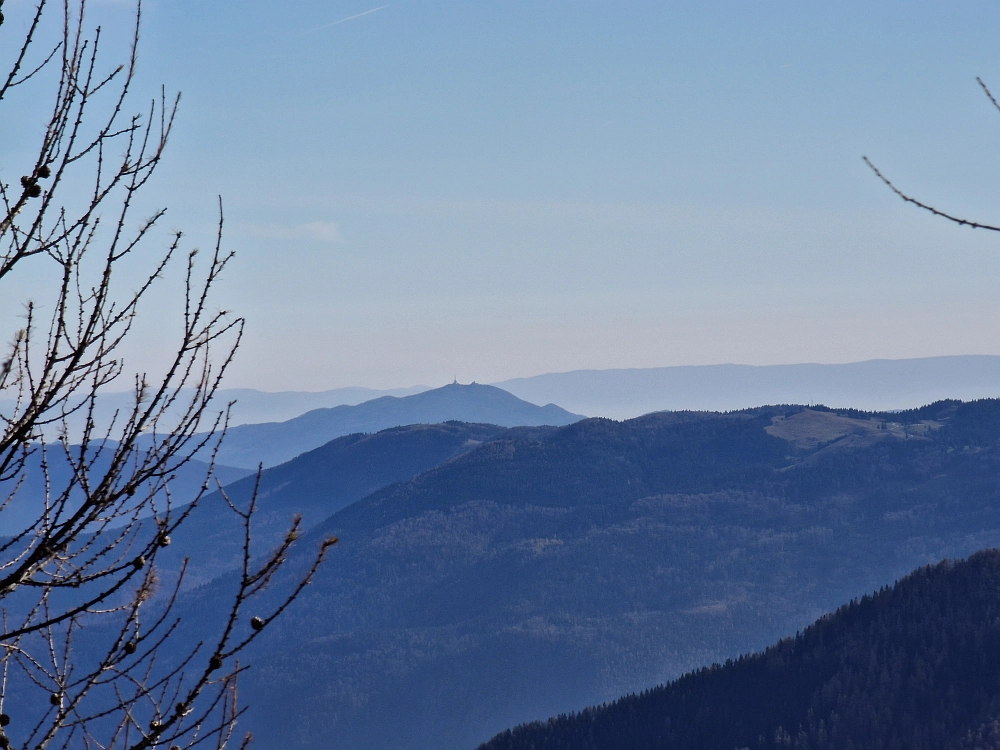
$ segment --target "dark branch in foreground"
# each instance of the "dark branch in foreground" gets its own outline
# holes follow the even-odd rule
[[[991,92],[987,85],[983,82],[981,78],[977,77],[976,80],[986,95],[997,110],[1000,111],[1000,104]]]
[[[867,156],[863,156],[862,159],[878,178],[898,196],[906,202],[910,203],[934,215],[945,219],[961,226],[965,226],[975,229],[983,229],[1000,232],[1000,227],[960,218],[922,202],[904,193],[898,188],[869,160]],[[981,78],[977,76],[976,81],[995,108],[1000,112],[1000,103]]]
[[[915,199],[904,193],[891,182],[888,178],[883,175],[867,157],[863,156],[863,160],[879,179],[897,195],[905,201],[914,205],[935,215],[946,219],[957,224],[975,229],[983,229],[1000,232],[1000,227],[981,223],[957,217]]]
[[[131,33],[109,62],[101,32],[86,25],[86,0],[36,0],[13,25],[0,18],[1,106],[18,111],[21,96],[50,103],[30,159],[6,155],[0,169],[0,298],[24,295],[22,276],[28,259],[49,269],[51,283],[38,300],[24,299],[24,315],[0,322],[0,518],[0,647],[0,748],[111,750],[236,745],[237,679],[247,667],[240,659],[248,645],[301,594],[336,539],[325,539],[299,576],[282,582],[269,607],[256,614],[246,611],[286,562],[300,532],[297,519],[275,550],[257,550],[251,531],[257,497],[244,509],[229,503],[242,544],[242,574],[235,589],[219,598],[217,631],[186,638],[176,612],[186,561],[175,581],[164,581],[157,557],[207,495],[230,406],[214,401],[242,337],[244,320],[214,308],[213,291],[234,254],[223,249],[222,199],[213,247],[199,259],[197,248],[183,254],[181,232],[157,237],[164,208],[137,222],[140,193],[161,162],[180,99],[165,93],[131,112],[142,11],[137,1]],[[157,342],[163,371],[152,374],[127,370],[125,351],[143,306],[174,263],[182,273],[176,339]],[[28,520],[9,521],[17,495],[33,473],[44,489]],[[208,463],[203,484],[185,497],[175,497],[171,484],[196,459]],[[129,400],[106,420],[98,408],[108,389],[130,383]],[[125,263],[139,263],[143,274],[131,288],[122,283]],[[36,50],[43,37],[56,45]]]

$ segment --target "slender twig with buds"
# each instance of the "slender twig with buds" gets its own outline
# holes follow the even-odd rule
[[[861,157],[865,163],[884,184],[903,200],[934,215],[945,219],[959,225],[975,229],[983,229],[1000,232],[1000,226],[983,223],[958,217],[912,197],[901,190],[870,161],[867,156]],[[976,81],[995,108],[1000,112],[1000,104],[982,79],[977,76]]]

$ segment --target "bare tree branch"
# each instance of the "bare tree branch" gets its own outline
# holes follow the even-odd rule
[[[912,204],[934,215],[945,219],[961,226],[965,226],[975,229],[982,229],[1000,232],[1000,226],[996,226],[962,218],[940,210],[933,206],[918,200],[903,192],[890,180],[869,160],[867,156],[862,156],[863,160],[879,179],[904,201]],[[976,81],[995,108],[1000,112],[1000,104],[982,79],[977,76]]]
[[[983,229],[1000,232],[1000,226],[989,225],[957,217],[915,199],[904,193],[882,174],[865,155],[862,159],[881,181],[903,200],[940,217],[944,218],[957,224],[975,229]]]
[[[0,106],[17,107],[51,98],[34,157],[9,179],[11,164],[0,170],[0,294],[14,294],[26,260],[43,264],[53,281],[46,298],[24,301],[24,313],[0,339],[0,395],[13,404],[0,410],[0,521],[10,517],[12,504],[32,471],[41,473],[45,492],[30,521],[0,540],[0,747],[73,748],[227,747],[244,708],[238,705],[237,679],[246,668],[239,656],[300,595],[337,539],[323,541],[301,579],[292,582],[268,612],[247,613],[252,601],[274,580],[299,536],[299,519],[274,551],[252,548],[256,492],[245,509],[228,502],[243,538],[240,576],[214,637],[186,645],[176,610],[186,565],[174,581],[163,581],[156,560],[204,499],[228,418],[228,407],[215,408],[214,400],[242,337],[244,320],[213,308],[213,292],[233,256],[222,244],[224,222],[221,199],[214,245],[208,254],[183,249],[184,237],[176,231],[153,253],[163,208],[136,223],[135,204],[163,157],[180,101],[162,91],[137,113],[130,113],[142,10],[137,2],[132,34],[124,46],[125,62],[106,64],[102,30],[87,27],[85,0],[39,1],[21,20],[21,37],[12,45],[0,13],[0,50],[14,50],[6,75],[0,77]],[[150,293],[177,262],[183,270],[178,336],[159,375],[128,370],[122,353]],[[207,452],[209,470],[198,493],[176,500],[170,487],[179,471]],[[132,403],[101,424],[97,405],[108,387],[131,382]],[[146,273],[128,292],[120,290],[124,261],[144,260]],[[59,39],[56,43],[35,54],[41,39]]]
[[[977,77],[976,80],[986,95],[997,110],[1000,111],[1000,104],[997,100],[993,95],[990,90],[980,77]]]

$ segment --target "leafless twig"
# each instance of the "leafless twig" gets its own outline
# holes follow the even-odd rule
[[[14,295],[27,261],[45,266],[53,285],[43,300],[24,300],[23,315],[4,336],[8,343],[0,356],[0,436],[0,528],[30,476],[41,475],[45,499],[28,521],[0,538],[0,747],[134,749],[157,747],[228,746],[243,709],[236,702],[241,653],[293,601],[312,578],[335,539],[322,542],[313,563],[270,611],[247,616],[247,607],[279,571],[298,535],[298,519],[277,549],[262,555],[251,547],[256,497],[246,509],[230,505],[244,536],[241,576],[213,640],[183,646],[176,610],[182,579],[162,581],[156,560],[208,492],[216,454],[227,425],[228,408],[214,408],[214,399],[241,339],[244,321],[212,306],[213,291],[233,256],[222,246],[222,201],[214,247],[206,254],[183,249],[184,237],[173,232],[160,251],[149,253],[165,211],[160,209],[137,223],[133,215],[138,197],[161,162],[180,101],[162,91],[137,113],[131,113],[142,12],[139,3],[121,64],[105,64],[102,30],[87,27],[86,0],[39,0],[14,31],[0,18],[0,54],[13,49],[6,76],[0,76],[0,106],[17,107],[51,98],[33,158],[10,176],[15,164],[0,164],[0,295]],[[184,276],[178,336],[159,375],[128,371],[122,355],[146,299],[170,266],[180,263]],[[210,470],[194,497],[175,499],[170,485],[195,456],[206,457]],[[103,423],[98,417],[100,399],[109,387],[129,381],[132,403]],[[146,261],[147,273],[129,291],[120,287],[123,264],[133,259]],[[41,38],[59,40],[35,54]]]
[[[961,218],[918,200],[903,192],[872,163],[867,156],[861,157],[865,163],[883,183],[887,186],[898,196],[905,201],[931,213],[961,226],[1000,232],[1000,227],[971,220]],[[983,81],[977,76],[976,81],[995,108],[1000,112],[1000,104]]]

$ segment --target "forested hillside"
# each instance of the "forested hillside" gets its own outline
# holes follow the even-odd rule
[[[226,486],[224,492],[229,501],[245,508],[256,489],[258,508],[254,522],[254,535],[258,550],[266,550],[279,543],[288,530],[294,516],[301,517],[301,529],[305,530],[345,507],[390,484],[408,479],[467,452],[504,431],[497,425],[453,423],[396,427],[373,434],[354,434],[335,439],[286,463],[236,481]],[[234,522],[235,516],[218,491],[205,496],[194,511],[188,528],[169,549],[163,551],[158,562],[165,573],[177,572],[187,559],[186,587],[202,584],[240,564],[241,530]]]
[[[508,730],[481,746],[480,750],[719,750],[781,748],[828,750],[903,748],[910,750],[989,750],[1000,747],[1000,551],[990,550],[956,563],[948,561],[918,570],[892,587],[848,604],[798,634],[760,653],[699,670],[661,687],[606,705]]]
[[[849,600],[893,581],[920,565],[1000,544],[1000,402],[945,402],[897,415],[778,406],[733,413],[660,413],[625,422],[590,420],[559,428],[513,428],[412,479],[385,487],[322,521],[302,539],[290,575],[326,534],[342,539],[328,564],[284,620],[270,628],[241,684],[241,695],[270,710],[247,718],[260,743],[309,749],[472,748],[507,727],[596,704],[670,680],[701,666],[763,648]],[[195,592],[184,604],[191,623],[207,615],[227,584],[224,579]]]

